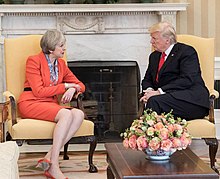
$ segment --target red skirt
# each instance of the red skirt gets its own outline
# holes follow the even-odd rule
[[[41,102],[34,100],[26,100],[28,101],[23,101],[19,103],[18,104],[19,113],[22,118],[29,118],[43,120],[50,121],[54,122],[56,116],[60,109],[66,108],[70,108],[67,106],[62,106],[57,103],[53,102],[45,102],[39,101]]]

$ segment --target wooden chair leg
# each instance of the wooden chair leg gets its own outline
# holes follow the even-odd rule
[[[115,178],[109,165],[107,168],[107,179],[114,179]]]
[[[97,143],[96,137],[94,136],[86,136],[86,140],[89,144],[90,143],[89,153],[88,158],[89,166],[89,170],[87,170],[91,173],[95,173],[99,171],[98,170],[97,168],[93,163],[93,156]]]
[[[64,149],[63,160],[69,160],[69,157],[67,153],[68,149],[69,141],[64,145]]]
[[[219,174],[219,172],[217,168],[215,166],[216,159],[216,155],[218,150],[218,140],[215,138],[204,138],[204,139],[206,143],[209,147],[209,151],[210,163],[211,167],[215,172]]]
[[[88,157],[89,169],[88,171],[91,173],[95,173],[99,171],[98,170],[97,168],[93,163],[93,156],[97,143],[96,137],[94,136],[83,136],[83,137],[87,143],[91,144],[90,145]],[[69,157],[67,153],[68,152],[68,148],[69,142],[67,142],[64,146],[64,152],[63,159],[65,160],[69,160]]]

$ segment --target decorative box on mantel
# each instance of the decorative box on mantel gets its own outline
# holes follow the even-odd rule
[[[167,20],[176,26],[176,15],[178,11],[186,11],[187,3],[140,3],[138,4],[65,4],[61,5],[55,4],[45,4],[5,5],[0,5],[0,12],[1,16],[0,25],[1,44],[0,53],[0,94],[5,88],[5,81],[3,54],[3,37],[15,37],[30,34],[42,34],[48,29],[60,29],[66,35],[67,41],[67,53],[68,61],[99,60],[121,60],[119,61],[128,60],[137,61],[141,72],[141,78],[143,77],[148,61],[148,56],[150,52],[150,37],[147,31],[148,27],[159,21]],[[0,96],[0,101],[2,101],[2,94]]]

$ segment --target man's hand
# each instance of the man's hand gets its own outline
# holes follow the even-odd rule
[[[142,102],[147,103],[148,100],[151,96],[160,95],[160,93],[157,89],[157,91],[153,90],[147,90],[146,92],[145,90],[144,96],[140,98],[140,101],[144,101]]]

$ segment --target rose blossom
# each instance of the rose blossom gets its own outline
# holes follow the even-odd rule
[[[190,138],[190,136],[188,132],[187,133],[187,129],[185,129],[182,135],[183,136],[187,137],[185,138]]]
[[[129,147],[129,142],[128,138],[125,138],[123,141],[123,145],[127,150]]]
[[[142,129],[138,128],[137,127],[135,131],[137,131],[135,132],[140,134],[144,133]]]
[[[155,150],[159,149],[160,145],[160,141],[158,137],[154,137],[149,143],[149,145],[148,143],[149,147],[153,150]]]
[[[154,122],[153,120],[147,120],[147,124],[150,124],[148,125],[153,126]]]
[[[149,127],[147,130],[147,134],[148,136],[152,136],[154,133],[155,129],[153,127]]]
[[[184,132],[181,137],[180,139],[182,146],[182,148],[186,148],[187,146],[191,144],[191,137],[190,139],[188,134]]]
[[[172,147],[174,148],[181,149],[181,140],[178,138],[174,137],[172,140],[172,145],[173,143]]]
[[[159,137],[164,140],[164,139],[168,139],[169,135],[169,132],[167,128],[162,128],[160,131]]]
[[[163,127],[164,129],[164,126],[162,122],[159,122],[154,125],[155,130],[159,130],[158,131],[162,129]]]
[[[174,124],[174,130],[178,130],[182,131],[183,130],[182,126],[178,124]]]
[[[136,137],[137,136],[133,135],[129,138],[129,147],[133,149],[136,149]]]
[[[137,142],[138,150],[144,150],[142,149],[147,148],[148,144],[147,146],[147,141],[145,137],[143,136],[141,136],[137,138]]]
[[[169,151],[172,146],[172,142],[168,139],[161,141],[161,149],[166,150],[164,151]]]
[[[167,127],[168,131],[171,133],[175,132],[174,131],[174,127],[173,124],[169,124]]]

